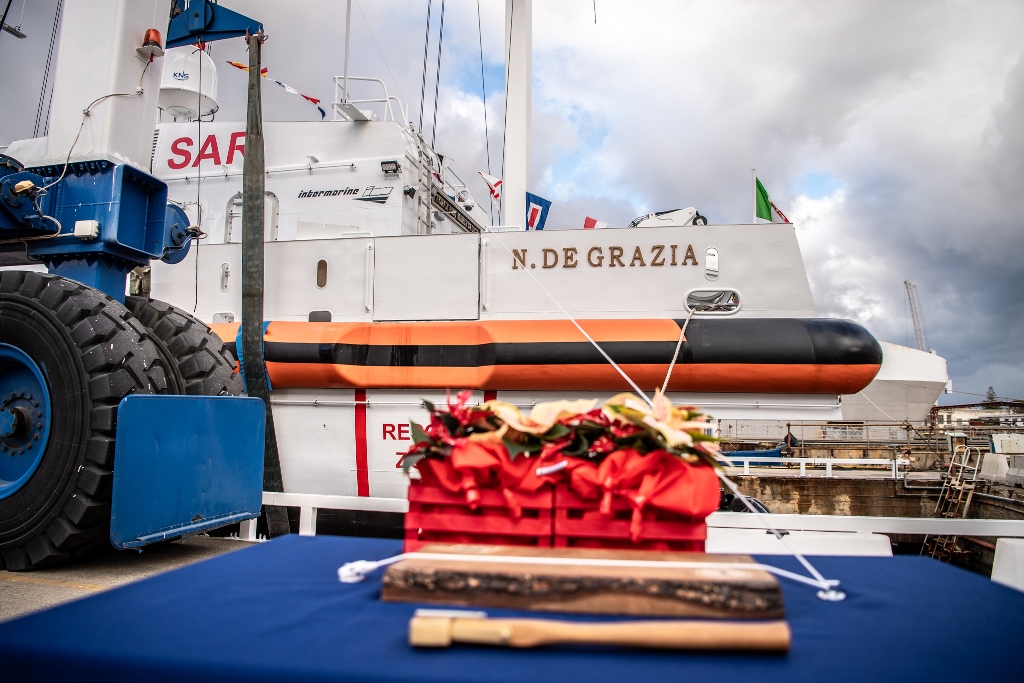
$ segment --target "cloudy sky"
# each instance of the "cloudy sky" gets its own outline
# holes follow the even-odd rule
[[[957,392],[942,402],[970,402],[992,385],[1000,396],[1024,398],[1024,44],[1024,3],[913,1],[596,1],[590,0],[534,0],[532,187],[554,202],[550,227],[579,228],[587,214],[620,226],[646,212],[694,205],[714,223],[749,222],[751,213],[750,167],[754,167],[775,202],[795,223],[820,315],[858,320],[882,340],[915,344],[903,281],[912,280],[919,289],[928,344],[947,359]],[[503,1],[480,0],[482,32],[478,33],[477,0],[446,0],[436,130],[433,113],[439,0],[435,0],[423,128],[465,179],[488,168],[480,53],[482,39],[491,174],[500,176],[503,114]],[[269,36],[263,59],[273,76],[329,103],[333,93],[330,78],[342,72],[345,3],[340,0],[222,0],[224,4],[263,21]],[[410,119],[419,125],[427,0],[356,0],[353,5],[351,74],[380,77],[409,107]],[[33,134],[56,0],[14,0],[9,23],[22,22],[27,40],[0,33],[0,64],[20,66],[0,71],[0,146]],[[269,120],[310,120],[316,110],[278,89],[264,89],[264,115]],[[218,121],[243,119],[245,75],[222,69]],[[245,60],[244,47],[239,39],[216,44],[214,57]],[[482,182],[473,192],[484,198]]]

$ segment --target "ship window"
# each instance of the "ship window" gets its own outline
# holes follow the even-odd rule
[[[705,252],[705,276],[707,280],[714,281],[718,279],[719,275],[719,254],[717,248],[713,247],[708,247]]]
[[[741,303],[739,291],[732,289],[710,290],[699,289],[689,291],[686,296],[686,310],[694,310],[699,314],[722,315],[730,315],[737,312],[740,308]]]
[[[311,311],[308,316],[308,322],[332,322],[332,315],[330,311],[324,310],[322,311]]]
[[[316,283],[317,287],[322,289],[326,287],[327,281],[328,266],[327,261],[322,259],[317,262],[316,277]]]

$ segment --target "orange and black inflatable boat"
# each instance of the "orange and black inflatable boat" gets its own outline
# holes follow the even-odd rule
[[[269,323],[265,335],[265,355],[270,378],[274,388],[409,388],[546,391],[629,391],[629,385],[568,320],[507,320],[459,322],[354,322],[322,323],[277,321]],[[669,386],[669,391],[830,394],[854,394],[869,384],[882,364],[882,349],[865,328],[851,321],[827,319],[733,318],[691,319]],[[684,320],[662,319],[603,319],[578,322],[640,387],[661,386],[672,359]],[[237,356],[238,323],[212,325]]]

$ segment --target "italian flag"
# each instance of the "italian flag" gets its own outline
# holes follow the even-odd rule
[[[755,178],[756,207],[755,214],[756,218],[761,218],[774,223],[791,223],[788,219],[778,208],[772,201],[769,195],[759,180]]]

